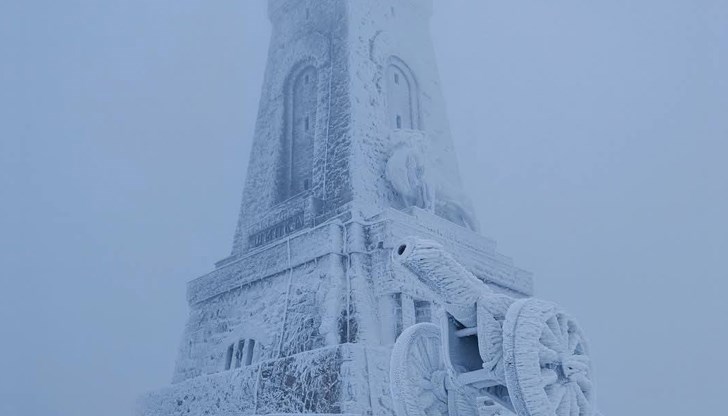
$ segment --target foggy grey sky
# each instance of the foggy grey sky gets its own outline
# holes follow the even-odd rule
[[[715,415],[723,406],[728,368],[728,219],[728,3],[724,0],[496,1],[474,0],[436,0],[433,35],[463,178],[478,211],[484,234],[499,241],[501,251],[535,274],[538,296],[559,302],[578,318],[589,334],[596,366],[600,403],[605,415]],[[230,250],[264,70],[269,30],[263,0],[45,0],[0,2],[0,332],[0,416],[118,416],[130,414],[136,395],[168,384],[187,312],[184,283],[205,273]]]

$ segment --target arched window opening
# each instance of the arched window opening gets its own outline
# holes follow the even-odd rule
[[[245,345],[245,340],[240,340],[238,343],[237,349],[235,357],[236,358],[235,363],[235,368],[240,368],[242,364],[243,352]]]
[[[286,124],[283,156],[283,185],[280,199],[287,199],[311,188],[313,168],[315,128],[317,113],[317,97],[318,93],[317,80],[317,71],[315,67],[310,66],[301,70],[292,77],[287,93]]]
[[[245,357],[245,365],[247,366],[252,364],[253,356],[255,345],[255,340],[251,339],[250,339],[248,343],[249,343],[249,347],[246,352]]]
[[[226,355],[225,370],[230,370],[231,368],[233,356],[234,348],[234,344],[233,344],[228,347]]]
[[[227,349],[225,364],[225,370],[235,369],[251,365],[253,362],[256,344],[256,341],[252,339],[242,339],[229,345]]]
[[[387,75],[388,122],[391,128],[398,129],[419,129],[418,112],[418,101],[415,80],[408,68],[402,63],[398,61],[394,61],[387,67]]]

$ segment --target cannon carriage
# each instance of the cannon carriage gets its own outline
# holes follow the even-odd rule
[[[491,416],[516,414],[520,416],[596,416],[589,350],[583,334],[576,321],[553,303],[533,298],[519,298],[497,293],[461,265],[436,242],[411,238],[394,249],[393,261],[409,270],[419,283],[428,289],[444,311],[438,324],[422,323],[409,327],[398,338],[392,353],[390,372],[391,391],[397,416],[449,415],[454,416]]]

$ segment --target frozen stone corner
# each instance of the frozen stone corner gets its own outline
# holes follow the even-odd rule
[[[264,84],[234,242],[230,255],[216,264],[211,272],[188,283],[187,297],[190,310],[179,350],[172,385],[140,399],[139,416],[181,415],[340,414],[394,415],[395,407],[390,390],[390,354],[398,337],[416,324],[436,323],[447,307],[429,288],[412,282],[412,271],[394,261],[391,252],[408,236],[438,242],[474,281],[489,285],[494,294],[520,299],[533,295],[533,277],[497,251],[495,242],[480,235],[477,221],[460,180],[429,31],[433,0],[268,0],[268,13],[273,27]]]

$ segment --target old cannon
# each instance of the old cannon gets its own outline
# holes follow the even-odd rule
[[[394,261],[410,271],[420,285],[426,287],[443,310],[440,325],[421,323],[407,328],[397,339],[392,354],[390,372],[391,391],[397,416],[449,415],[454,416],[488,416],[516,414],[520,416],[596,416],[589,349],[581,329],[573,319],[555,304],[533,298],[518,298],[498,293],[467,270],[436,242],[411,238],[396,248],[392,254]]]

